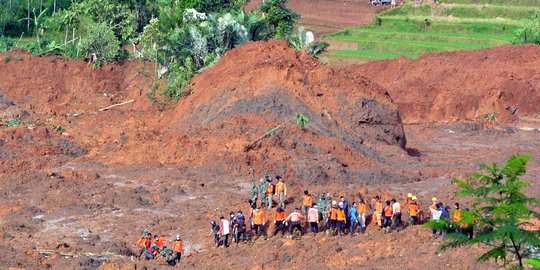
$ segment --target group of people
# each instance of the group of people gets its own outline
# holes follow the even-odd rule
[[[151,260],[160,258],[164,258],[168,264],[174,266],[180,261],[182,254],[184,250],[182,241],[180,235],[176,235],[175,239],[176,240],[172,241],[167,238],[160,236],[156,234],[153,236],[148,230],[144,230],[140,238],[137,242],[138,252],[136,255],[139,260],[144,256],[144,259]],[[169,248],[166,244],[171,243],[171,245]]]
[[[269,236],[266,229],[269,220],[264,209],[272,210],[275,199],[277,204],[273,214],[273,229],[270,238],[279,234],[283,237],[288,230],[290,238],[296,235],[301,236],[306,230],[316,234],[320,231],[324,231],[330,235],[348,235],[352,237],[364,233],[369,222],[374,224],[385,233],[389,233],[392,229],[398,231],[403,228],[402,213],[407,210],[409,219],[408,225],[417,225],[429,219],[437,221],[446,220],[458,230],[472,237],[472,226],[461,222],[461,211],[457,202],[453,211],[434,197],[426,212],[422,211],[418,198],[409,192],[404,202],[399,202],[395,199],[383,201],[380,196],[374,196],[374,207],[361,197],[351,203],[343,196],[333,200],[330,193],[322,193],[316,203],[308,190],[304,191],[301,207],[297,207],[290,214],[285,213],[287,189],[284,179],[278,175],[274,178],[278,181],[276,185],[266,172],[257,187],[256,181],[252,181],[251,195],[249,201],[249,212],[246,218],[242,210],[230,213],[228,218],[221,216],[219,222],[211,221],[211,232],[214,236],[214,242],[216,246],[228,247],[232,240],[234,243],[247,242],[251,237],[255,240],[262,236],[267,240]],[[444,230],[434,230],[432,236],[445,238]],[[367,218],[371,215],[371,219]]]

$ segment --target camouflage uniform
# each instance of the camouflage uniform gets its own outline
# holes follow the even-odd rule
[[[325,194],[323,193],[320,197],[317,203],[317,207],[322,216],[322,219],[326,222],[328,215],[329,210],[327,207],[327,200]]]
[[[265,178],[261,178],[260,181],[261,185],[260,183],[259,189],[261,196],[261,204],[262,206],[266,206],[267,204],[267,183],[265,180]]]
[[[253,182],[252,180],[251,197],[251,201],[252,199],[253,203],[256,203],[257,202],[259,190],[257,186],[256,185],[255,179]]]

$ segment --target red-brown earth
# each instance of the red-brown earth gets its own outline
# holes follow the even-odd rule
[[[440,254],[436,252],[440,240],[431,239],[429,229],[410,226],[401,232],[385,235],[370,227],[367,234],[353,239],[347,237],[307,236],[298,241],[278,238],[222,249],[214,249],[208,233],[210,220],[232,211],[247,210],[250,182],[266,171],[284,176],[290,188],[287,211],[300,204],[301,192],[308,187],[315,195],[326,191],[353,199],[359,195],[403,198],[406,193],[413,192],[425,206],[433,195],[448,203],[455,201],[449,179],[469,175],[481,162],[502,161],[513,153],[533,154],[526,179],[532,182],[528,195],[539,197],[538,180],[540,173],[540,130],[515,128],[511,121],[527,114],[533,123],[540,110],[531,103],[539,98],[537,73],[523,62],[538,64],[538,46],[503,47],[489,50],[435,54],[414,61],[400,60],[377,62],[363,66],[336,68],[324,66],[305,54],[288,48],[284,42],[257,42],[229,51],[218,64],[195,78],[189,88],[190,94],[171,108],[164,109],[147,99],[148,83],[143,73],[153,69],[140,62],[107,65],[97,70],[80,61],[70,61],[52,57],[35,57],[18,50],[0,56],[0,122],[21,119],[22,126],[0,128],[0,201],[1,266],[30,269],[66,269],[167,268],[164,262],[137,262],[130,259],[136,239],[144,228],[171,237],[178,233],[183,236],[186,253],[181,265],[185,268],[212,269],[338,268],[343,269],[417,269],[421,267],[466,269],[493,268],[493,264],[476,265],[473,260],[482,250],[478,248],[456,250]],[[517,114],[507,118],[510,124],[463,121],[448,123],[448,119],[475,120],[478,108],[503,114],[506,105],[517,106]],[[310,122],[304,130],[296,126],[293,119],[298,111],[309,117]],[[388,76],[390,82],[380,78],[387,68],[412,71]],[[276,135],[263,137],[267,130],[277,126],[283,127]],[[130,100],[134,102],[102,111],[98,109]],[[450,76],[457,69],[466,71],[466,75]],[[413,80],[414,90],[404,91]],[[410,105],[416,98],[422,106]],[[435,110],[428,100],[437,100]],[[471,62],[482,68],[468,68]],[[450,91],[452,85],[464,88]],[[492,93],[504,93],[493,99]],[[413,74],[424,74],[415,80]],[[509,91],[510,85],[520,91]]]

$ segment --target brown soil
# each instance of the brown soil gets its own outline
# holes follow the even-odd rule
[[[388,90],[392,98],[398,103],[405,122],[410,123],[443,122],[454,122],[460,120],[475,120],[480,119],[490,112],[496,112],[498,120],[503,122],[514,121],[519,117],[538,114],[540,101],[540,74],[537,67],[540,66],[540,45],[525,45],[523,46],[504,46],[487,50],[450,52],[424,55],[419,60],[412,60],[405,58],[388,61],[376,61],[363,65],[347,67],[347,72],[361,74],[384,87]]]
[[[288,7],[302,15],[300,22],[301,25],[314,32],[318,38],[325,34],[339,31],[346,27],[351,27],[369,24],[374,15],[386,8],[384,7],[376,7],[371,5],[368,0],[362,1],[338,0],[288,0]],[[248,10],[256,9],[263,1],[261,0],[254,0],[249,2],[246,8]]]
[[[483,128],[481,122],[461,122],[451,125],[402,125],[398,105],[403,108],[404,119],[419,118],[403,104],[412,97],[402,96],[370,70],[403,63],[403,69],[424,66],[426,79],[446,66],[439,60],[429,64],[425,57],[415,62],[403,59],[347,68],[329,68],[279,42],[258,42],[230,51],[217,65],[195,78],[190,86],[191,93],[171,109],[162,110],[145,96],[148,83],[142,73],[153,68],[137,62],[109,65],[96,70],[82,62],[48,57],[39,58],[20,51],[0,55],[0,119],[2,123],[14,118],[22,119],[22,127],[0,127],[0,204],[1,268],[50,269],[114,269],[167,268],[163,262],[137,262],[130,259],[140,232],[144,228],[171,237],[180,232],[187,248],[182,266],[199,269],[262,268],[416,269],[427,266],[434,268],[477,269],[474,259],[482,250],[477,248],[456,250],[438,255],[435,251],[440,241],[430,239],[429,229],[408,226],[403,232],[385,235],[370,227],[368,234],[355,239],[308,235],[299,241],[277,238],[226,249],[214,249],[208,233],[210,220],[239,209],[247,211],[250,182],[266,171],[284,176],[290,188],[287,212],[300,203],[301,192],[308,187],[315,194],[327,191],[353,199],[359,195],[403,198],[406,193],[414,192],[425,206],[434,195],[449,203],[455,200],[449,178],[467,175],[482,162],[502,161],[512,153],[540,154],[538,131],[527,131],[504,125]],[[463,53],[431,55],[437,60],[446,55],[471,77],[465,82],[470,96],[489,96],[489,92],[471,92],[478,89],[487,89],[485,81],[497,81],[496,85],[513,85],[510,76],[501,77],[502,62],[519,83],[530,74],[530,85],[537,86],[536,75],[519,66],[537,52],[536,47],[522,46]],[[526,179],[534,182],[529,194],[539,197],[540,160],[531,161]],[[481,68],[494,72],[475,73],[463,59],[481,59],[480,54],[489,56]],[[297,111],[307,115],[311,121],[305,130],[298,128],[293,120]],[[512,96],[520,114],[528,108],[518,94]],[[135,102],[104,111],[98,109],[131,99]],[[276,135],[261,138],[269,128],[282,126]],[[528,100],[538,100],[538,91],[531,91]],[[430,96],[434,88],[418,88],[430,90],[417,96]],[[464,77],[455,76],[454,86],[464,81]],[[406,84],[400,78],[392,76],[396,85]],[[447,98],[449,107],[455,106],[451,98]],[[500,55],[501,62],[489,59]],[[443,85],[452,85],[446,77]],[[463,111],[474,110],[463,106]]]

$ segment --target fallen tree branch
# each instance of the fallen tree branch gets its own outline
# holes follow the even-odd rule
[[[283,123],[269,130],[263,135],[251,143],[245,146],[244,151],[245,152],[247,152],[255,148],[256,144],[263,139],[271,134],[272,134],[273,131],[276,131],[284,125],[286,123]]]
[[[130,100],[128,101],[116,104],[111,105],[107,107],[99,109],[99,111],[104,111],[112,108],[115,107],[124,105],[134,102],[134,100]]]

